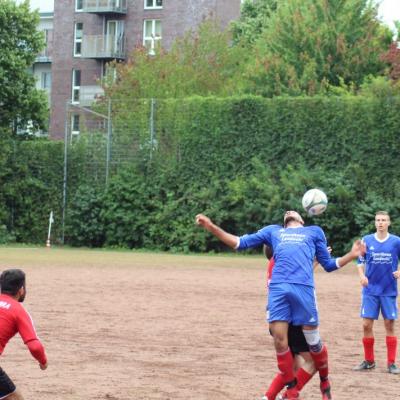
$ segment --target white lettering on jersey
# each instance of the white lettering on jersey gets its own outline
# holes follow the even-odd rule
[[[372,252],[371,254],[373,262],[381,263],[386,264],[392,264],[392,255],[391,253],[387,253],[381,252],[380,253]]]
[[[9,309],[11,306],[11,304],[10,304],[5,301],[0,301],[0,308]]]
[[[303,242],[305,239],[306,235],[302,234],[292,233],[281,233],[280,237],[282,242]]]

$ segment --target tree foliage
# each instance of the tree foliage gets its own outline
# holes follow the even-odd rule
[[[392,35],[388,28],[382,25],[377,18],[377,6],[368,0],[289,0],[278,3],[278,9],[271,17],[267,26],[255,46],[256,63],[249,65],[249,73],[253,82],[252,91],[268,96],[285,94],[292,95],[306,94],[311,95],[327,91],[330,86],[338,86],[343,82],[347,85],[352,83],[357,86],[361,84],[365,76],[383,74],[385,66],[379,55],[388,48]]]
[[[268,25],[271,15],[277,10],[277,0],[246,0],[242,6],[240,18],[232,23],[233,40],[235,44],[248,45],[253,45],[260,36],[263,31]]]
[[[389,68],[388,74],[389,78],[393,80],[395,82],[399,82],[400,80],[400,49],[397,43],[393,42],[390,47],[388,51],[383,54],[382,55],[382,60],[388,64]]]
[[[157,51],[155,55],[149,55],[148,50],[142,47],[136,48],[131,55],[129,63],[117,65],[118,79],[115,83],[109,82],[106,88],[108,94],[114,99],[118,100],[130,98],[180,98],[191,95],[218,95],[223,96],[238,92],[240,85],[240,77],[242,70],[243,61],[246,57],[246,51],[242,48],[230,46],[231,36],[228,31],[221,31],[220,27],[215,21],[207,20],[200,25],[197,32],[190,32],[177,39],[169,51],[163,50]]]
[[[29,120],[36,129],[44,128],[47,117],[47,103],[45,95],[36,89],[34,78],[28,69],[33,64],[35,57],[44,46],[43,34],[36,29],[39,22],[39,13],[29,11],[29,0],[18,5],[12,0],[1,0],[0,5],[0,121],[0,129],[4,131],[10,130],[11,125],[15,129],[19,127],[25,127]]]

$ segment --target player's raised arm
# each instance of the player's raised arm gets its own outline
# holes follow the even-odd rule
[[[202,214],[198,214],[196,217],[196,224],[201,226],[212,234],[228,246],[235,250],[238,246],[239,242],[239,237],[235,235],[229,233],[225,231],[221,228],[213,223],[210,218]]]
[[[356,240],[353,244],[351,250],[343,256],[337,259],[338,266],[341,267],[345,266],[347,264],[357,258],[361,256],[365,253],[365,244],[360,240]]]

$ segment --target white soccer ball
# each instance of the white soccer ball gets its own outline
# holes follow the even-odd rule
[[[302,205],[304,209],[308,214],[309,216],[313,216],[322,214],[326,210],[328,202],[327,196],[322,190],[314,188],[307,191],[303,196],[302,201]]]

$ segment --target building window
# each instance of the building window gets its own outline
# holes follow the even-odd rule
[[[81,71],[79,70],[73,69],[72,74],[72,91],[71,102],[75,104],[78,104],[80,100],[80,96],[81,76]]]
[[[77,11],[78,12],[83,10],[83,0],[75,0],[75,11]]]
[[[144,3],[144,8],[147,9],[157,9],[162,8],[162,0],[145,0]]]
[[[42,72],[41,77],[41,89],[46,90],[50,90],[51,88],[51,72]]]
[[[80,131],[80,115],[78,114],[72,114],[71,117],[71,131],[72,135],[79,135]]]
[[[159,48],[161,44],[162,35],[161,26],[161,20],[145,20],[144,23],[143,41],[143,45],[147,48],[150,55],[155,55],[155,50]]]
[[[75,23],[74,32],[74,55],[75,57],[79,57],[81,56],[82,46],[83,27],[83,23],[79,22],[80,23]]]

